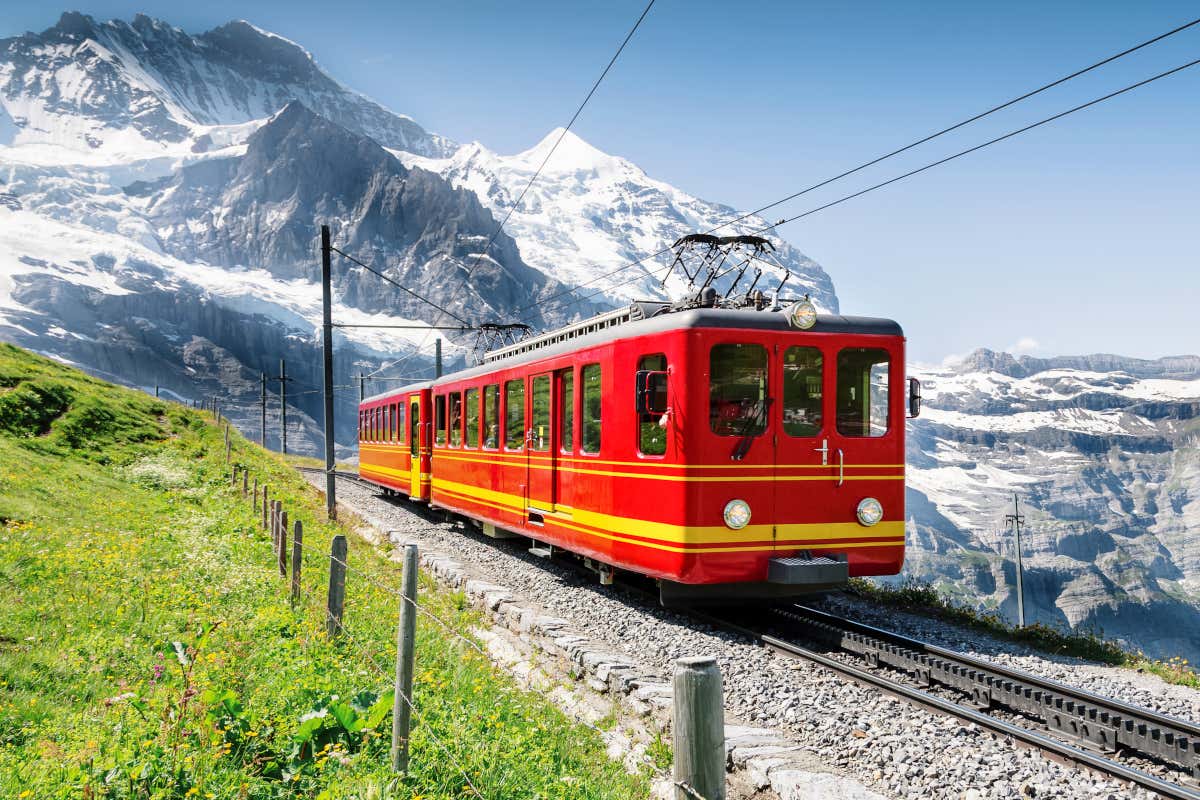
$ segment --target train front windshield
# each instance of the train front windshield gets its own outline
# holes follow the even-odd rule
[[[825,406],[827,359],[820,348],[809,346],[790,346],[782,353],[781,389],[772,385],[768,350],[762,344],[715,344],[710,353],[709,419],[712,432],[720,436],[740,437],[761,435],[766,429],[774,401],[781,400],[782,431],[791,437],[816,437],[823,431],[828,414],[833,412],[838,435],[849,437],[878,438],[888,433],[890,355],[882,348],[844,348],[837,350],[833,405],[830,409]]]

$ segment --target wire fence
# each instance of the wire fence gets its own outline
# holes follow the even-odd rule
[[[261,530],[269,535],[273,564],[282,579],[288,578],[294,607],[320,613],[331,637],[342,639],[357,652],[366,668],[386,681],[393,678],[386,659],[378,654],[378,645],[368,643],[348,630],[345,617],[347,575],[351,577],[364,607],[384,599],[402,610],[406,604],[419,617],[436,625],[450,640],[490,663],[493,659],[478,640],[416,598],[416,585],[410,586],[364,564],[351,561],[343,534],[335,535],[329,554],[316,549],[313,542],[303,540],[304,522],[290,516],[282,501],[271,496],[271,487],[238,463],[230,444],[226,420],[226,462],[230,491],[239,492],[254,508]],[[404,640],[399,636],[395,657],[397,684],[394,691],[397,704],[402,702],[434,748],[464,779],[464,791],[482,800],[487,797],[444,737],[435,733],[436,726],[424,715],[410,688],[399,686],[399,665],[406,656]],[[720,792],[701,793],[690,780],[674,778],[645,752],[637,753],[636,760],[652,780],[667,782],[677,789],[679,795],[690,800],[718,800],[723,797],[723,776]],[[614,735],[577,714],[571,720],[595,734],[608,745]],[[396,741],[402,741],[406,753],[410,731],[393,729],[393,760]],[[318,589],[323,579],[328,581],[328,591],[323,593]],[[416,559],[416,547],[412,546],[411,558]],[[408,642],[410,663],[413,642]],[[214,412],[211,421],[221,424]],[[304,574],[318,577],[302,580]],[[393,715],[394,726],[400,715]]]

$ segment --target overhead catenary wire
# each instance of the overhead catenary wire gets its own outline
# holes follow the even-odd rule
[[[1200,63],[1197,59],[1071,108],[1067,110],[1022,127],[930,163],[806,211],[752,230],[750,234],[759,234],[812,215],[944,164],[1047,124],[1192,67]],[[608,274],[613,274],[669,250],[666,248]],[[586,300],[608,291],[615,287],[606,287],[583,296],[581,300]]]
[[[514,212],[519,207],[529,190],[540,176],[543,170],[566,135],[571,129],[654,5],[655,0],[649,1],[638,18],[587,93],[529,180],[521,191],[461,279],[456,289],[450,296],[457,294],[469,281],[474,271],[488,254],[495,241]],[[427,333],[412,353],[392,365],[382,366],[371,375],[376,374],[391,366],[405,363],[421,350],[428,338]],[[440,321],[439,317],[434,319],[434,324]]]
[[[738,223],[844,178],[959,129],[1147,47],[1200,24],[1200,18],[1197,18],[1078,70],[905,145],[826,179],[722,223],[703,232],[709,234]],[[568,289],[541,299],[537,302],[517,309],[518,313],[536,307],[544,308],[555,302],[583,302],[628,281],[589,294],[581,298],[572,296],[580,289],[637,266],[671,251],[671,247],[665,247]]]

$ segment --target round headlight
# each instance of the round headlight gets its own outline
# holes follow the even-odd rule
[[[866,527],[872,526],[880,522],[883,516],[883,508],[879,501],[874,498],[869,497],[861,500],[857,507],[857,517],[859,522]]]
[[[723,515],[725,524],[730,528],[736,530],[742,529],[749,523],[751,516],[751,510],[749,505],[744,501],[739,499],[735,499],[728,502],[724,509]]]
[[[803,330],[807,330],[813,327],[817,320],[817,310],[813,303],[807,300],[802,300],[792,305],[788,313],[790,324],[794,327]]]

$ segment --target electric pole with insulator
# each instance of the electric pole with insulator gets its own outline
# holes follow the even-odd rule
[[[361,370],[358,377],[359,381],[359,400],[361,404],[364,399],[365,393],[365,375]]]
[[[324,425],[324,446],[326,481],[326,495],[327,517],[331,520],[336,519],[335,426],[334,422],[332,314],[331,309],[332,300],[331,291],[331,250],[330,231],[328,225],[321,225],[322,286],[323,325],[322,330]]]
[[[261,385],[260,402],[261,420],[260,439],[260,446],[265,449],[267,422],[267,376],[265,372],[260,372]]]
[[[1025,620],[1023,590],[1023,574],[1021,536],[1021,529],[1025,522],[1025,516],[1020,514],[1017,496],[1015,492],[1013,496],[1014,512],[1005,516],[1006,527],[1015,530],[1016,566],[1016,583],[1018,618],[1018,627],[1025,628]]]
[[[443,373],[442,350],[442,341],[440,337],[435,340],[435,377],[441,377]]]

